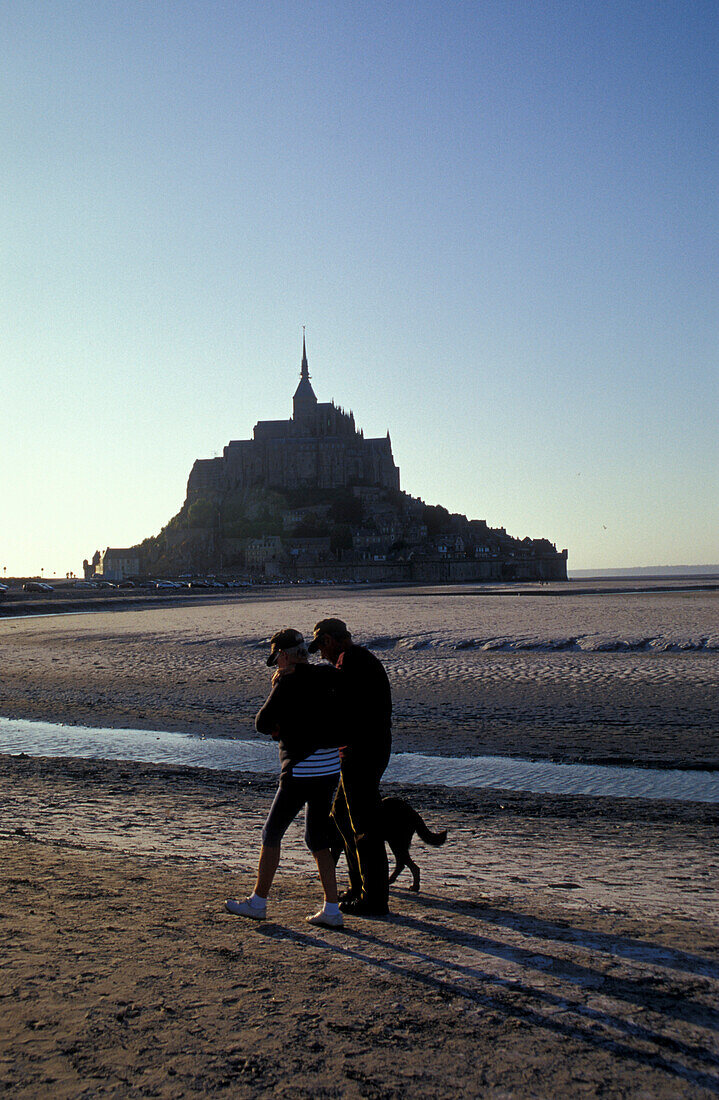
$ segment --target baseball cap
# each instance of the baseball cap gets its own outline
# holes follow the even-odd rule
[[[351,636],[344,621],[337,618],[328,618],[319,621],[315,626],[313,632],[313,640],[308,644],[308,653],[315,653],[320,647],[320,639],[323,634],[328,634],[339,641]]]
[[[291,628],[283,628],[272,636],[270,643],[271,647],[270,654],[266,662],[268,666],[273,666],[276,662],[280,651],[294,648],[304,644],[304,636],[298,631]]]

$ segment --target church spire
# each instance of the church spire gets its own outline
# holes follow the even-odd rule
[[[303,350],[301,368],[301,380],[309,380],[310,377],[308,369],[308,365],[306,352],[305,333],[305,327],[303,324]]]
[[[305,423],[314,417],[317,406],[317,399],[311,385],[306,352],[305,332],[303,327],[303,350],[300,381],[293,399],[293,418],[296,423]]]

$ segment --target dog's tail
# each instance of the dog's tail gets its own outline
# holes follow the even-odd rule
[[[444,844],[447,838],[447,830],[443,830],[439,832],[432,832],[427,826],[419,813],[414,810],[414,823],[416,832],[420,839],[426,843],[433,846],[440,846]]]

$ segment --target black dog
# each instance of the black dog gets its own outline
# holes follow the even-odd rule
[[[412,860],[409,853],[410,846],[415,833],[426,843],[433,846],[441,846],[446,842],[447,830],[435,833],[428,829],[420,814],[416,811],[404,800],[392,797],[385,797],[381,803],[383,837],[394,855],[395,867],[389,878],[389,884],[393,883],[405,867],[409,868],[413,877],[411,891],[420,892],[420,869]],[[331,845],[331,852],[336,864],[343,850],[342,838],[337,830],[337,841]]]

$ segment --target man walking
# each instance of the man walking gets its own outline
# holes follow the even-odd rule
[[[388,862],[380,824],[381,812],[380,781],[389,761],[391,749],[391,690],[385,669],[377,657],[364,647],[354,644],[345,623],[341,619],[329,618],[317,622],[308,649],[310,653],[319,651],[323,659],[332,663],[340,672],[343,682],[343,705],[346,709],[347,723],[345,747],[341,750],[341,780],[331,813],[343,838],[349,873],[349,889],[341,896],[340,907],[343,912],[369,916],[388,915]]]

